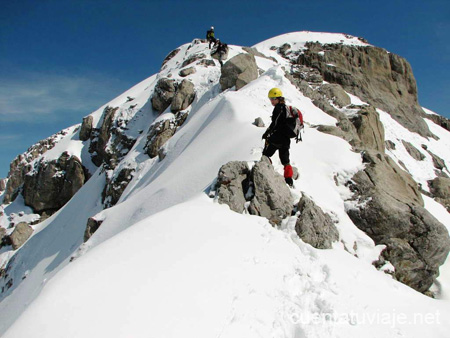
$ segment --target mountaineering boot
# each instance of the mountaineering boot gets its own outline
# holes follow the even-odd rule
[[[284,166],[284,174],[285,182],[291,187],[293,187],[293,170],[291,165],[289,164],[288,164]]]

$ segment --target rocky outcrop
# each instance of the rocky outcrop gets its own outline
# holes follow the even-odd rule
[[[424,144],[422,147],[429,153],[432,158],[433,163],[434,167],[440,171],[447,169],[446,165],[444,160],[429,150],[427,148]]]
[[[375,150],[384,153],[385,145],[385,137],[384,128],[379,118],[379,115],[374,108],[370,106],[366,106],[357,113],[351,120],[356,129],[359,139],[361,142],[360,148],[367,149]]]
[[[116,113],[119,107],[114,108],[107,106],[104,110],[102,115],[102,119],[101,123],[100,128],[94,128],[91,132],[91,141],[89,151],[92,155],[92,161],[96,166],[100,166],[104,163],[109,163],[110,154],[106,148],[109,140],[112,134],[114,119]]]
[[[378,244],[383,244],[387,246],[384,255],[394,266],[402,271],[400,275],[395,277],[407,282],[410,286],[421,292],[428,290],[433,280],[438,274],[438,268],[445,260],[450,250],[450,239],[446,228],[433,217],[428,211],[423,208],[423,201],[417,184],[410,175],[397,166],[388,156],[376,151],[366,151],[363,155],[363,160],[366,164],[366,168],[356,174],[348,185],[355,194],[356,206],[348,208],[347,212],[355,225],[365,232]],[[412,249],[417,258],[422,261],[422,270],[418,273],[416,264],[408,271],[408,260]],[[399,259],[406,256],[405,260]]]
[[[185,77],[190,75],[196,73],[196,68],[194,67],[190,67],[180,70],[179,74],[181,77]]]
[[[175,95],[173,98],[171,105],[171,111],[174,113],[187,109],[191,105],[195,98],[195,90],[194,85],[190,80],[184,79],[178,87]]]
[[[326,84],[322,86],[321,86],[319,90],[319,92],[323,94],[324,95],[336,105],[341,108],[343,107],[351,104],[351,99],[341,86],[336,84]]]
[[[163,61],[161,68],[161,70],[164,70],[166,67],[167,62],[169,61],[178,54],[181,49],[179,48],[176,49],[172,51],[167,55]]]
[[[14,201],[18,194],[20,189],[25,181],[25,177],[33,168],[31,164],[35,159],[54,147],[58,138],[67,135],[67,131],[64,130],[44,140],[39,141],[38,143],[32,146],[24,153],[18,156],[11,162],[8,176],[8,180],[4,194],[3,203],[6,204]]]
[[[371,106],[348,106],[354,110],[358,109],[357,112],[349,116],[332,106],[331,104],[321,97],[318,97],[313,102],[315,105],[326,113],[338,120],[336,127],[332,126],[318,126],[319,131],[343,138],[351,144],[355,150],[375,150],[380,152],[384,152],[385,146],[385,136],[383,124],[381,123],[379,115],[375,108]]]
[[[157,112],[161,113],[167,109],[171,104],[176,92],[177,84],[175,80],[166,78],[162,78],[158,80],[158,81],[155,87],[154,93],[151,99],[152,106]]]
[[[277,52],[283,56],[283,57],[287,58],[290,53],[291,49],[292,46],[288,43],[285,43],[277,49]]]
[[[93,116],[89,115],[89,116],[83,118],[83,119],[79,135],[79,139],[82,141],[86,141],[89,139],[90,139],[93,128]]]
[[[364,101],[391,114],[394,119],[411,131],[416,132],[425,137],[434,137],[423,120],[424,112],[418,103],[416,82],[409,64],[406,60],[397,55],[390,53],[380,48],[369,46],[363,47],[338,44],[331,44],[323,45],[319,43],[307,43],[307,49],[297,58],[297,64],[317,69],[325,81],[343,86],[344,90],[360,98]]]
[[[430,190],[433,195],[438,202],[441,203],[450,213],[450,178],[444,177],[436,177],[436,178],[428,182],[429,184]]]
[[[135,169],[133,168],[122,168],[118,173],[118,174],[111,178],[107,177],[107,181],[104,189],[102,195],[102,201],[105,207],[105,208],[109,208],[113,206],[118,202],[124,191],[132,179],[134,175]]]
[[[250,182],[250,170],[247,162],[241,161],[233,161],[222,166],[219,171],[217,181],[217,195],[219,203],[228,205],[230,209],[241,214],[244,210],[246,201],[245,194],[248,190]]]
[[[272,224],[276,225],[280,224],[283,219],[291,215],[293,208],[290,191],[281,175],[275,172],[268,158],[263,156],[260,162],[257,162],[250,172],[246,162],[229,162],[220,168],[216,186],[216,196],[219,203],[228,205],[232,210],[240,213],[244,211],[248,202],[250,202],[248,208],[249,213],[267,218]]]
[[[80,161],[76,156],[70,156],[66,151],[56,160],[48,162],[42,161],[38,162],[33,171],[26,175],[23,187],[23,194],[26,205],[32,207],[34,211],[40,214],[46,213],[47,215],[55,212],[71,199],[74,195],[83,185],[87,179],[87,174]]]
[[[185,121],[188,115],[186,112],[179,112],[174,119],[169,119],[165,120],[152,124],[148,132],[147,138],[147,142],[144,148],[146,154],[153,158],[159,155],[161,160],[165,155],[162,151],[163,149],[163,145],[174,135],[176,131]]]
[[[262,216],[268,219],[273,224],[280,224],[285,217],[290,216],[293,209],[292,198],[288,187],[285,182],[284,178],[279,174],[275,172],[268,158],[263,156],[260,162],[257,162],[253,168],[252,173],[252,180],[254,187],[254,196],[250,203],[249,210],[251,214]]]
[[[88,219],[84,235],[84,242],[85,242],[96,232],[103,222],[103,220],[98,220],[93,217],[92,217]]]
[[[264,54],[260,52],[255,48],[251,47],[242,47],[243,50],[249,54],[250,54],[256,57],[256,56],[259,57],[267,59],[272,61],[276,63],[278,63],[278,61],[273,57],[269,57]]]
[[[144,149],[151,159],[157,156],[161,148],[175,133],[177,126],[174,122],[170,120],[166,120],[159,123],[154,124],[150,129],[147,139],[147,143]]]
[[[409,155],[417,161],[421,161],[425,159],[426,157],[415,147],[409,142],[402,140],[402,142]]]
[[[203,53],[198,53],[200,54],[196,54],[192,55],[189,57],[183,62],[181,67],[186,67],[186,66],[195,62],[199,60],[205,59],[206,57],[207,56]]]
[[[14,230],[9,237],[9,241],[13,248],[13,250],[16,250],[22,246],[28,239],[32,234],[33,233],[33,229],[25,222],[21,222],[16,225],[16,226]]]
[[[106,169],[114,169],[121,159],[126,155],[136,142],[135,138],[131,138],[126,135],[128,120],[123,117],[118,107],[113,108],[108,106],[104,110],[98,128],[92,128],[90,135],[90,140],[89,151],[91,155],[92,162],[99,167],[103,165]]]
[[[443,128],[449,131],[450,131],[450,119],[444,117],[440,115],[434,114],[426,114],[425,117],[431,120]]]
[[[213,60],[209,59],[203,59],[198,62],[197,61],[197,65],[203,66],[206,67],[215,67],[216,65]]]
[[[294,83],[305,95],[313,99],[315,99],[307,94],[314,90],[309,85],[321,85],[324,80],[322,75],[319,70],[314,68],[305,66],[306,65],[293,64],[291,70],[292,68],[292,79],[297,83]]]
[[[392,239],[387,239],[383,242],[386,246],[386,249],[381,252],[381,259],[384,261],[388,261],[396,268],[393,275],[395,279],[418,290],[423,292],[427,290],[434,281],[434,277],[436,272],[427,268],[427,265],[418,252],[414,250],[410,244],[405,240],[397,238],[390,238]]]
[[[307,196],[303,195],[298,205],[298,210],[301,212],[295,226],[295,230],[298,235],[304,242],[308,243],[314,247],[320,249],[328,249],[332,248],[332,243],[339,240],[339,233],[330,216],[326,214]]]
[[[238,90],[250,82],[258,78],[258,70],[256,62],[254,56],[246,53],[242,53],[235,56],[225,63],[223,67],[220,79],[220,83],[222,91],[236,86],[236,90]]]
[[[193,101],[195,97],[195,89],[193,83],[186,79],[185,79],[179,84],[174,79],[162,78],[157,83],[155,87],[155,91],[151,99],[152,107],[160,113],[164,112],[171,105],[171,111],[176,113],[187,108]]]

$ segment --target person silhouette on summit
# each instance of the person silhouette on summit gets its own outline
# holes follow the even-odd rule
[[[213,54],[216,54],[216,52],[218,56],[218,60],[222,68],[223,64],[223,60],[225,56],[228,52],[228,46],[227,44],[222,42],[218,39],[217,38],[215,45],[214,44],[215,51],[211,53]]]
[[[285,98],[279,88],[273,88],[269,91],[268,96],[274,109],[272,113],[272,122],[261,138],[265,140],[265,146],[262,155],[267,156],[269,159],[278,150],[280,160],[284,167],[284,177],[287,184],[292,187],[293,185],[293,170],[290,164],[290,152],[289,154],[290,145],[289,128],[286,122],[287,115]]]
[[[209,49],[211,49],[211,45],[216,42],[214,28],[212,25],[209,31],[208,29],[206,36],[206,40],[209,42]]]

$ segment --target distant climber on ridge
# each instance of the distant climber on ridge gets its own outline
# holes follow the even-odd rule
[[[214,28],[212,25],[209,31],[208,29],[206,36],[206,40],[209,42],[209,49],[211,49],[211,45],[216,42]]]
[[[228,54],[228,47],[226,43],[222,43],[219,39],[216,39],[216,41],[214,45],[213,51],[211,52],[211,56],[216,56],[221,66],[223,66],[223,60],[225,60]]]
[[[279,88],[273,88],[269,91],[268,96],[274,109],[272,113],[272,122],[263,135],[261,139],[265,139],[265,146],[262,155],[267,156],[269,159],[278,150],[281,163],[284,165],[284,177],[287,184],[292,187],[293,185],[293,170],[290,164],[290,152],[289,154],[290,144],[289,127],[287,124],[287,108],[285,100],[281,91]]]

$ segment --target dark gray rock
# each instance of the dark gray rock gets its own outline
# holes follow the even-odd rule
[[[221,167],[218,174],[217,185],[216,187],[218,200],[219,204],[227,204],[234,212],[243,213],[246,201],[245,196],[249,183],[250,170],[247,163],[243,161],[234,161],[226,164]]]
[[[255,125],[258,127],[262,127],[261,128],[265,127],[265,125],[261,117],[259,117],[255,119],[254,124]]]
[[[33,229],[25,222],[20,222],[22,223],[17,224],[14,230],[9,237],[10,242],[14,250],[16,250],[22,246],[28,239],[32,234],[33,233]]]
[[[152,158],[158,156],[160,150],[163,145],[175,134],[177,126],[174,122],[169,120],[166,120],[159,123],[152,125],[148,134],[147,143],[145,147],[146,153]]]
[[[415,147],[410,143],[406,141],[402,140],[402,142],[405,148],[411,157],[413,157],[415,160],[420,161],[424,160],[426,157]]]
[[[237,91],[238,90],[250,82],[258,78],[258,70],[254,56],[249,54],[243,53],[235,56],[225,63],[222,69],[222,73],[219,81],[222,89],[222,91],[236,86]]]
[[[332,248],[332,243],[339,240],[339,233],[330,216],[324,213],[321,208],[316,205],[309,197],[303,195],[298,205],[298,210],[300,211],[300,215],[296,223],[295,230],[299,237],[305,242],[310,244],[314,247],[320,249],[328,249]]]
[[[196,54],[192,55],[182,63],[182,68],[185,67],[190,64],[202,59],[205,59],[206,57],[207,56],[203,53],[199,53],[201,54]]]
[[[103,222],[102,220],[96,220],[96,219],[92,217],[88,219],[85,231],[84,238],[84,242],[85,242],[96,232]]]
[[[431,285],[431,281],[437,276],[439,266],[443,264],[450,250],[450,239],[446,228],[433,217],[423,206],[423,201],[417,184],[410,175],[397,166],[394,161],[384,154],[374,151],[366,151],[363,155],[363,161],[367,164],[365,169],[357,173],[348,184],[350,188],[355,194],[359,206],[346,211],[356,226],[367,233],[377,244],[384,244],[388,246],[387,250],[394,250],[396,257],[402,256],[398,251],[405,246],[399,246],[395,248],[390,247],[390,239],[401,239],[409,245],[408,251],[414,250],[417,256],[424,264],[425,269],[418,274],[416,264],[409,273],[402,262],[402,280],[407,280],[410,286],[422,292],[426,291]],[[425,276],[429,277],[417,281],[417,276]],[[392,263],[395,267],[400,260],[394,260]]]
[[[157,112],[161,113],[167,109],[171,104],[176,92],[177,86],[175,80],[167,78],[162,78],[158,80],[158,81],[155,87],[154,93],[151,99],[152,106]]]
[[[436,114],[437,115],[431,114],[426,114],[425,117],[431,120],[443,128],[449,131],[450,131],[450,119],[444,117]]]
[[[83,120],[80,131],[79,135],[79,139],[82,141],[86,141],[86,140],[90,139],[91,134],[93,127],[93,116],[89,115],[89,116],[83,118]]]
[[[8,177],[8,181],[6,185],[6,189],[4,193],[3,202],[5,204],[9,203],[15,200],[24,182],[26,176],[33,168],[31,164],[34,160],[55,146],[55,140],[61,136],[65,136],[68,132],[62,131],[44,140],[42,140],[32,146],[24,153],[19,155],[11,162]]]
[[[395,143],[389,140],[387,141],[385,141],[385,145],[386,149],[393,150],[397,149],[396,148],[396,147]]]
[[[102,202],[104,203],[105,209],[114,206],[119,200],[124,191],[132,179],[134,175],[135,169],[133,168],[122,168],[118,173],[118,174],[111,178],[107,178],[107,181],[104,190],[102,194]]]
[[[252,179],[254,186],[254,196],[250,203],[249,210],[250,214],[259,215],[265,217],[273,224],[279,225],[282,220],[288,216],[290,216],[293,209],[291,193],[289,189],[281,175],[275,172],[268,158],[263,156],[260,162],[256,163],[252,171]]]
[[[91,157],[93,162],[96,166],[100,166],[103,163],[109,162],[110,155],[106,148],[112,134],[114,123],[115,114],[119,108],[117,107],[114,108],[107,106],[104,110],[102,115],[101,124],[99,129],[93,129],[91,133],[91,141],[89,151],[92,155]]]
[[[447,169],[446,165],[444,160],[427,149],[427,151],[430,155],[432,158],[434,167],[439,170],[442,170]]]
[[[152,158],[158,156],[162,160],[165,156],[165,152],[161,150],[164,145],[175,133],[178,127],[179,127],[184,123],[188,116],[188,113],[184,112],[180,112],[176,114],[175,119],[167,120],[152,124],[148,132],[147,138],[147,142],[144,148],[146,153]]]
[[[183,69],[179,72],[179,74],[181,77],[185,77],[190,75],[196,73],[196,71],[195,67],[191,67]]]
[[[199,65],[206,67],[216,66],[216,65],[213,60],[209,59],[203,59],[196,63]]]
[[[171,105],[171,111],[176,113],[189,107],[195,98],[195,90],[194,85],[190,80],[184,79],[178,87],[175,95],[173,98]]]
[[[431,270],[427,269],[426,263],[421,259],[417,251],[412,248],[407,241],[397,238],[392,238],[382,242],[387,247],[382,251],[381,256],[395,267],[394,278],[399,281],[417,290],[422,292],[426,291],[433,282],[433,279],[435,272]]]
[[[285,57],[287,56],[289,50],[291,50],[291,45],[289,43],[285,43],[280,47],[278,49],[278,53]]]
[[[84,184],[87,179],[87,174],[79,159],[75,156],[69,156],[66,151],[56,160],[48,162],[40,161],[34,171],[26,175],[23,187],[23,194],[26,205],[32,207],[34,211],[41,214],[43,213],[52,214],[66,204]]]

